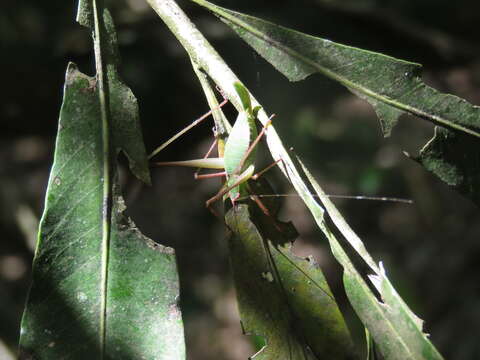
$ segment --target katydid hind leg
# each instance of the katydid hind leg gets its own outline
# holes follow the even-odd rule
[[[195,173],[195,176],[194,176],[196,180],[204,179],[208,179],[218,177],[226,177],[226,175],[227,175],[225,171],[222,172],[205,174],[201,174]]]
[[[206,203],[207,208],[209,208],[211,204],[223,198],[224,194],[230,193],[229,195],[232,201],[233,202],[240,197],[240,191],[231,191],[237,189],[244,183],[249,179],[250,179],[254,170],[253,166],[248,167],[243,173],[236,177],[230,178],[230,182],[234,178],[233,183],[229,182],[220,189],[216,195],[209,199]]]
[[[278,210],[279,209],[275,209],[275,208],[271,210],[260,198],[253,190],[249,185],[252,183],[248,183],[247,186],[248,189],[250,194],[249,198],[254,202],[265,216],[270,219],[277,231],[281,232],[282,233],[284,229],[282,227],[278,221],[276,217]]]
[[[283,159],[278,159],[266,167],[262,170],[252,176],[252,180],[256,180],[262,176],[265,173],[271,169],[275,166],[280,162],[284,163],[283,162]]]

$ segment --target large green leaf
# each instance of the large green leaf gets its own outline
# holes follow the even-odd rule
[[[255,205],[240,204],[229,210],[226,216],[226,222],[232,233],[230,240],[230,257],[233,270],[238,302],[243,328],[246,333],[264,336],[267,345],[252,358],[258,360],[282,359],[289,360],[322,359],[353,359],[353,346],[344,320],[320,268],[314,264],[313,259],[308,260],[299,258],[291,252],[292,235],[296,235],[290,224],[276,222],[276,226],[258,211],[250,210]],[[282,232],[277,229],[282,224]],[[266,220],[262,222],[259,218]]]
[[[177,305],[179,290],[178,278],[173,250],[155,243],[141,234],[130,219],[123,215],[125,208],[116,176],[116,158],[120,149],[126,154],[135,175],[148,183],[149,179],[146,157],[138,121],[137,101],[131,92],[119,79],[116,70],[116,40],[112,22],[108,12],[99,7],[91,7],[90,2],[80,1],[78,17],[81,23],[90,27],[94,35],[97,75],[95,79],[80,73],[74,64],[69,64],[66,74],[64,96],[60,116],[54,161],[49,180],[45,208],[41,223],[33,267],[33,281],[21,325],[20,352],[21,359],[183,359],[185,353],[181,315]]]
[[[401,113],[408,112],[443,126],[464,132],[480,138],[480,109],[455,96],[442,94],[422,82],[420,76],[421,65],[393,58],[385,55],[347,46],[292,30],[257,18],[216,6],[204,0],[191,0],[209,9],[217,15],[262,56],[291,81],[299,81],[314,73],[320,73],[339,82],[370,102],[375,108],[382,122],[385,134],[389,133]]]
[[[429,142],[429,152],[421,155],[421,163],[438,177],[479,204],[479,182],[475,172],[479,163],[474,161],[480,156],[478,150],[480,134],[480,108],[456,96],[441,93],[425,84],[420,77],[421,65],[393,58],[385,55],[347,46],[292,30],[257,18],[216,6],[204,0],[191,0],[209,9],[226,23],[243,39],[279,71],[292,81],[299,81],[314,73],[320,73],[344,85],[354,93],[369,102],[374,108],[380,120],[384,134],[388,136],[402,113],[409,113],[461,134],[451,135],[441,140],[437,137]],[[455,170],[456,180],[444,175]],[[454,154],[470,153],[467,159]],[[435,164],[428,156],[435,152]]]
[[[329,241],[333,254],[344,269],[343,279],[346,293],[353,307],[373,338],[383,356],[388,360],[424,359],[429,360],[434,359],[439,360],[443,358],[429,340],[427,334],[422,332],[423,321],[416,316],[403,301],[390,282],[381,263],[377,266],[368,253],[363,243],[346,222],[335,207],[303,164],[301,164],[305,173],[323,204],[325,211],[317,204],[311,203],[307,204],[315,219]],[[369,268],[369,274],[370,285],[374,287],[380,296],[379,300],[356,268],[345,249],[326,225],[323,218],[324,214],[328,215],[345,239]]]

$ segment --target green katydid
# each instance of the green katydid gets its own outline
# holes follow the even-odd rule
[[[250,179],[255,179],[260,174],[254,174],[255,166],[256,147],[261,138],[264,134],[270,122],[262,128],[261,132],[258,134],[255,122],[260,106],[252,107],[249,93],[243,85],[239,82],[235,82],[234,86],[242,104],[243,111],[239,112],[238,116],[225,144],[224,157],[198,159],[182,161],[164,162],[155,163],[155,165],[169,165],[216,169],[224,169],[223,172],[200,176],[204,178],[218,176],[226,176],[226,183],[217,194],[206,202],[207,207],[213,211],[210,206],[214,202],[220,199],[227,194],[233,203],[240,198],[248,196],[247,181]],[[269,212],[263,207],[260,205],[263,210]]]
[[[206,206],[215,214],[211,207],[211,203],[220,200],[226,193],[233,203],[239,199],[252,198],[268,216],[270,211],[262,204],[260,197],[272,197],[290,196],[273,194],[251,196],[252,192],[247,180],[254,180],[281,160],[275,162],[255,175],[255,168],[256,146],[270,124],[270,120],[258,134],[255,122],[260,106],[252,107],[250,96],[246,88],[239,82],[235,82],[234,87],[241,101],[243,109],[239,114],[225,144],[224,157],[195,159],[182,161],[158,162],[153,164],[163,166],[169,165],[213,169],[225,169],[222,172],[204,175],[194,175],[199,178],[226,176],[226,183],[215,196],[206,201]],[[332,197],[363,200],[374,200],[413,203],[409,199],[381,197],[338,195],[326,195]],[[152,157],[181,135],[207,117],[212,112],[210,111],[181,131],[158,148],[149,156]],[[226,100],[218,106],[224,106]]]

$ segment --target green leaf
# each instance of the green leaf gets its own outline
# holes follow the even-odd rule
[[[260,19],[214,5],[204,0],[191,0],[211,10],[227,24],[263,57],[291,81],[299,81],[314,73],[320,73],[342,84],[372,104],[380,118],[385,135],[387,136],[401,113],[407,112],[448,128],[480,137],[480,109],[455,96],[440,93],[422,82],[420,77],[421,65],[397,59],[384,55],[344,45],[289,29]]]
[[[116,170],[116,159],[119,150],[125,151],[135,174],[145,181],[149,181],[147,162],[139,127],[137,103],[131,91],[120,82],[115,68],[117,60],[114,28],[108,12],[100,8],[90,8],[89,3],[80,1],[78,19],[84,24],[90,24],[94,33],[97,76],[93,78],[84,75],[71,63],[67,68],[63,103],[60,114],[54,161],[49,180],[45,208],[41,223],[33,267],[33,281],[21,324],[20,359],[184,359],[185,355],[181,314],[177,305],[179,288],[175,257],[172,249],[155,243],[141,234],[130,219],[123,214],[125,207],[118,184]]]
[[[373,338],[379,350],[386,360],[427,359],[442,359],[442,357],[428,339],[427,334],[422,332],[423,322],[410,310],[397,293],[388,279],[382,264],[376,265],[367,251],[363,243],[352,230],[303,164],[301,164],[306,175],[316,192],[325,208],[325,212],[331,219],[346,240],[370,269],[369,279],[371,284],[381,296],[379,300],[357,270],[341,244],[327,227],[323,219],[314,215],[321,207],[317,205],[310,208],[319,226],[329,241],[333,254],[344,269],[343,279],[346,293],[353,307]]]
[[[248,92],[242,83],[238,82],[234,82],[234,86],[241,101],[243,106],[244,110],[250,113],[252,111],[252,107],[249,93]]]
[[[131,90],[124,84],[119,75],[117,69],[120,62],[120,57],[118,52],[116,34],[112,20],[107,10],[105,14],[105,21],[101,21],[99,25],[104,26],[104,30],[97,34],[99,29],[95,29],[94,11],[89,0],[80,0],[77,16],[78,22],[92,31],[92,36],[100,48],[96,52],[100,58],[96,58],[98,86],[102,88],[102,80],[105,76],[108,88],[105,94],[110,102],[109,109],[113,131],[108,132],[113,141],[113,149],[123,151],[129,161],[130,168],[137,178],[150,185],[150,178],[149,167],[143,142],[139,118],[137,101]],[[102,65],[100,70],[98,65]]]
[[[474,138],[438,127],[436,127],[434,136],[424,147],[420,152],[419,157],[415,158],[418,161],[428,170],[436,175],[444,182],[468,197],[480,207],[480,155],[478,142]]]
[[[348,359],[353,357],[353,347],[347,327],[320,268],[311,259],[307,260],[296,257],[291,251],[292,235],[296,237],[296,231],[288,224],[278,222],[273,226],[271,219],[249,209],[257,205],[239,204],[226,213],[226,222],[232,233],[229,241],[231,262],[233,270],[238,302],[243,328],[246,333],[259,335],[264,337],[267,345],[252,358],[258,359]],[[281,225],[282,231],[276,229]]]

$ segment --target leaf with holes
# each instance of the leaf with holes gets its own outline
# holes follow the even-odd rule
[[[69,64],[66,74],[63,104],[61,108],[54,162],[51,172],[33,267],[33,281],[21,325],[20,359],[137,359],[144,358],[169,359],[184,359],[183,330],[180,311],[177,306],[179,288],[175,257],[172,249],[157,244],[142,235],[130,219],[123,215],[125,208],[120,192],[116,171],[116,158],[120,150],[129,158],[131,170],[139,178],[149,183],[149,173],[139,125],[136,99],[128,88],[120,81],[116,69],[117,59],[114,28],[109,13],[101,8],[91,8],[91,3],[81,1],[78,17],[83,25],[87,25],[94,32],[97,75],[94,79],[81,73],[74,64]]]
[[[448,128],[464,132],[480,139],[480,108],[472,105],[458,97],[441,93],[423,83],[420,78],[421,65],[397,59],[381,54],[344,45],[289,29],[257,18],[217,6],[204,0],[192,0],[210,10],[227,24],[263,57],[291,81],[299,81],[314,73],[320,73],[340,83],[373,105],[379,116],[385,135],[389,134],[400,114],[407,112]]]
[[[318,204],[308,204],[308,205],[320,228],[328,239],[334,256],[344,269],[343,279],[346,293],[352,306],[378,347],[385,359],[392,360],[418,359],[433,360],[439,360],[444,359],[430,341],[427,334],[423,333],[423,321],[412,312],[393,287],[386,275],[383,265],[377,266],[368,252],[360,238],[352,230],[303,164],[301,164],[306,175],[323,205],[326,211]],[[321,216],[315,214],[327,214],[341,234],[368,268],[370,286],[359,271],[346,251],[349,248],[341,244],[332,231],[328,229]],[[372,290],[372,285],[380,296],[380,300]]]
[[[402,114],[408,113],[429,121],[457,134],[452,134],[441,139],[437,136],[428,143],[428,152],[424,152],[420,157],[420,162],[443,181],[452,186],[451,176],[445,176],[446,172],[455,171],[456,178],[453,182],[453,187],[479,204],[479,182],[476,170],[478,166],[480,133],[480,107],[475,106],[456,96],[442,93],[426,85],[421,78],[421,65],[397,59],[381,54],[340,44],[283,27],[258,18],[220,7],[203,0],[192,0],[210,10],[233,29],[238,35],[291,81],[299,81],[314,73],[319,73],[340,83],[373,106],[379,118],[384,135],[388,136]],[[470,154],[466,159],[457,154]],[[465,142],[472,145],[466,147]]]
[[[255,204],[243,204],[236,205],[227,212],[225,220],[232,233],[229,241],[231,262],[233,270],[238,302],[243,328],[246,333],[264,336],[266,344],[252,359],[286,359],[290,360],[323,359],[353,359],[353,345],[342,315],[321,270],[312,260],[308,261],[295,256],[291,251],[291,242],[296,235],[296,231],[290,223],[282,223],[261,213]]]

